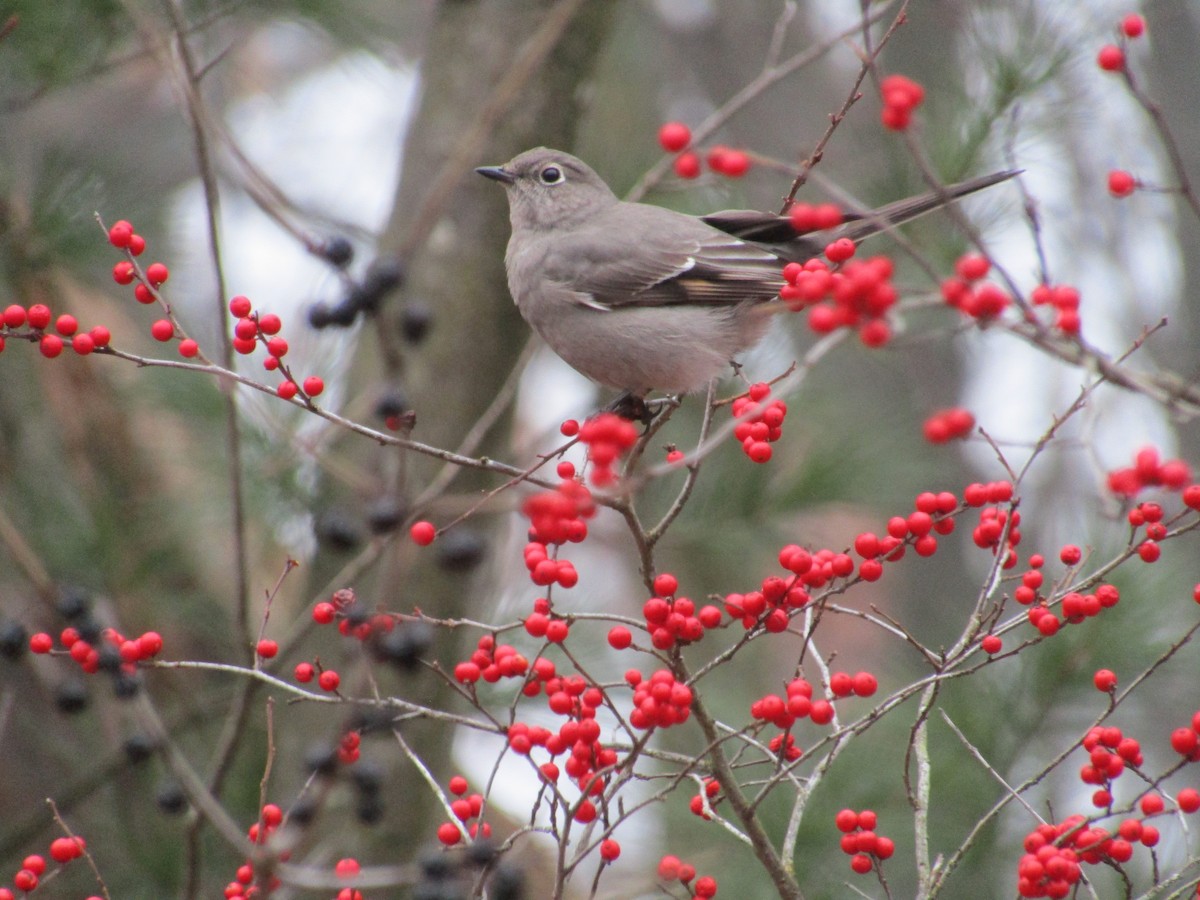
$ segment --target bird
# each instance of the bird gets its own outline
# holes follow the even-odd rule
[[[764,336],[775,311],[785,308],[779,299],[784,264],[817,258],[830,241],[847,236],[856,242],[1019,174],[1014,170],[994,173],[865,212],[845,211],[841,226],[799,235],[787,217],[750,210],[727,210],[697,217],[650,204],[622,201],[590,166],[568,152],[537,146],[498,166],[481,166],[474,171],[505,186],[512,228],[505,255],[508,288],[523,318],[557,355],[590,380],[623,393],[616,406],[644,411],[644,400],[652,390],[678,396],[702,390]]]

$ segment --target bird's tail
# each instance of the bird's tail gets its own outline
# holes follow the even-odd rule
[[[833,228],[798,233],[788,217],[752,211],[738,210],[720,212],[702,217],[706,223],[741,239],[759,244],[784,259],[801,262],[819,255],[827,244],[836,239],[847,237],[857,242],[876,234],[882,233],[976,192],[1010,179],[1023,170],[1006,170],[947,186],[940,190],[932,191],[885,205],[873,211],[843,210],[843,223]]]

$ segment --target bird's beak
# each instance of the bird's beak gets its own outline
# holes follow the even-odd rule
[[[513,174],[501,166],[486,166],[477,168],[476,167],[475,172],[487,178],[509,185],[513,184],[516,180]]]

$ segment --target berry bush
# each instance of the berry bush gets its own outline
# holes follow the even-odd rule
[[[697,66],[686,38],[659,59],[636,40],[652,10],[563,0],[531,14],[467,3],[396,13],[427,36],[422,87],[391,222],[371,238],[300,202],[301,186],[254,162],[209,84],[253,77],[254,52],[239,50],[248,11],[93,9],[95,37],[52,72],[38,68],[62,26],[42,7],[0,23],[0,49],[29,65],[9,106],[33,122],[51,92],[98,90],[131,110],[145,102],[147,70],[176,89],[181,136],[191,140],[203,228],[181,242],[183,212],[151,196],[158,169],[138,170],[135,193],[77,190],[49,169],[57,191],[21,191],[6,156],[0,217],[0,738],[8,769],[0,795],[0,897],[453,898],[810,896],[1200,897],[1200,655],[1200,462],[1194,321],[1157,312],[1182,281],[1153,224],[1169,212],[1183,248],[1200,234],[1197,149],[1156,88],[1155,23],[1134,12],[1093,25],[1085,45],[1008,48],[976,20],[962,85],[922,76],[907,38],[940,55],[934,11],[905,3],[860,9],[823,37],[807,4],[732,4],[713,14],[762,36],[753,67],[741,51]],[[502,276],[504,214],[492,187],[467,185],[471,167],[548,139],[527,117],[565,144],[575,127],[551,114],[587,101],[596,123],[622,122],[626,197],[704,208],[779,201],[779,226],[813,246],[812,258],[780,266],[775,335],[702,396],[654,398],[646,421],[628,421],[520,341]],[[1012,180],[863,249],[835,229],[868,213],[839,183],[864,167],[915,194],[988,170],[1013,170]],[[1045,161],[1065,94],[1076,109],[1119,105],[1146,139],[1107,147],[1078,172],[1070,200],[1101,211],[1093,221],[1064,212]],[[231,197],[256,208],[322,268],[306,304],[289,304],[274,260],[232,263],[251,226],[220,211]],[[660,68],[671,89],[711,75],[709,103],[606,96]],[[841,59],[804,117],[775,102],[773,88],[817,77],[828,55]],[[1076,264],[1105,240],[1125,251],[1100,275]],[[149,119],[120,138],[154,144]],[[453,114],[452,142],[425,117]],[[341,9],[309,13],[334,34]]]

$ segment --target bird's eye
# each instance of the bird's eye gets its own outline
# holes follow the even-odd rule
[[[556,166],[546,166],[540,173],[540,179],[544,184],[551,185],[559,183],[564,180],[564,176],[560,168]]]

